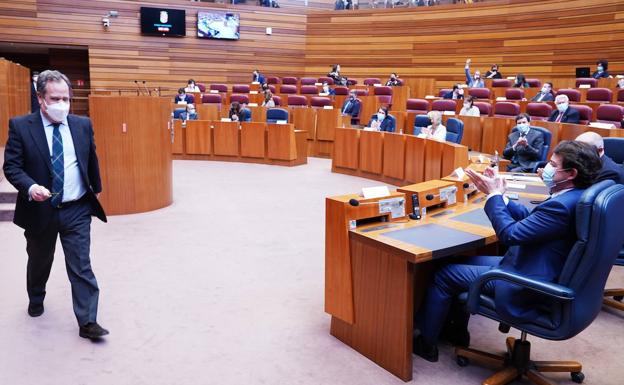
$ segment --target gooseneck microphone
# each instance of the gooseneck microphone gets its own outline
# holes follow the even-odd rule
[[[151,89],[150,91],[146,85],[146,81],[144,80],[143,81],[142,80],[143,86],[147,92],[148,95],[151,96]]]
[[[143,92],[140,87],[138,81],[139,80],[134,80],[134,82],[137,88],[137,95],[143,94]]]
[[[353,199],[353,198],[349,200],[349,204],[352,206],[356,207],[360,205],[366,205],[375,204],[379,204],[379,202],[378,201],[372,202],[361,202],[356,199]]]
[[[434,199],[434,198],[439,196],[441,194],[428,194],[425,196],[426,200],[430,201]]]

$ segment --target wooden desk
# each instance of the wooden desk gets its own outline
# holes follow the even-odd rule
[[[201,104],[196,106],[196,108],[199,119],[208,121],[213,120],[219,120],[220,118],[221,110],[226,108],[222,108],[220,104]]]
[[[312,151],[313,156],[326,157],[331,157],[333,150],[336,128],[343,127],[343,118],[339,109],[317,109],[316,112],[317,116],[316,125],[316,137],[313,144],[314,144]]]
[[[459,116],[458,119],[462,120],[464,124],[464,130],[462,139],[461,144],[468,147],[470,150],[477,151],[482,151],[482,138],[483,134],[482,125],[483,118],[479,117],[467,116]]]
[[[509,133],[515,123],[514,119],[491,117],[483,118],[482,134],[481,151],[493,154],[497,150],[501,156],[506,145]]]
[[[239,122],[229,122],[213,121],[212,124],[214,128],[214,154],[221,156],[239,156]]]
[[[240,132],[241,140],[241,149],[240,156],[246,158],[265,158],[267,153],[266,146],[267,141],[266,138],[266,133],[267,127],[266,123],[254,122],[242,122]]]
[[[266,121],[266,115],[267,107],[266,107],[260,105],[253,107],[247,106],[247,107],[251,112],[251,121],[254,122],[265,123]]]
[[[172,145],[172,154],[184,154],[185,138],[185,127],[182,127],[182,121],[178,119],[174,119],[168,124],[172,125],[172,134],[173,138]]]
[[[368,96],[360,96],[358,97],[362,102],[360,113],[359,115],[360,119],[360,125],[365,126],[367,125],[373,114],[377,113],[378,109],[379,109],[380,105],[376,97],[369,94]]]
[[[378,222],[349,230],[349,221],[383,215],[375,211],[380,207],[372,204],[353,207],[348,204],[350,198],[361,199],[355,194],[326,198],[325,283],[325,311],[331,315],[330,333],[337,338],[404,381],[412,381],[412,343],[414,314],[419,309],[433,271],[433,261],[488,247],[492,249],[497,241],[494,229],[487,223],[477,224],[458,217],[463,214],[482,209],[485,203],[483,194],[477,193],[464,204],[459,204],[443,209],[429,210],[422,220],[411,220]],[[390,233],[401,230],[414,231],[426,231],[426,226],[450,233],[452,237],[442,237],[442,241],[432,241],[427,238],[414,238],[411,243],[399,240]],[[545,197],[538,194],[525,194],[520,191],[519,196],[535,199]]]
[[[208,155],[212,153],[212,121],[196,120],[190,120],[186,122],[185,133],[185,152],[188,154],[195,154]]]

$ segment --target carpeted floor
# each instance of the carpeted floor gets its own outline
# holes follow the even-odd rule
[[[99,322],[113,333],[102,343],[95,344],[78,337],[63,261],[55,262],[49,283],[45,315],[34,320],[26,315],[25,268],[26,264],[25,243],[20,229],[10,223],[0,223],[0,385],[87,385],[300,384],[399,384],[403,382],[329,335],[329,316],[323,312],[324,250],[324,197],[358,191],[377,182],[330,173],[330,161],[310,158],[308,165],[294,168],[218,162],[178,161],[174,163],[174,204],[168,208],[145,214],[112,217],[107,225],[94,220],[92,232],[92,261],[101,289]],[[624,314],[604,310],[588,329],[570,341],[554,342],[533,339],[534,357],[541,359],[579,359],[584,365],[586,384],[621,385],[624,374]],[[461,368],[455,364],[450,347],[442,345],[440,363],[433,364],[414,358],[414,381],[423,384],[479,384],[491,371],[473,366]],[[503,349],[505,336],[497,331],[497,324],[477,316],[470,323],[475,348]],[[615,268],[609,283],[624,287],[624,268]],[[571,383],[566,375],[553,375],[563,383]]]

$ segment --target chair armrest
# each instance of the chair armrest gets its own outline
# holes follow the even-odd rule
[[[489,281],[496,280],[501,280],[509,282],[558,300],[563,301],[570,301],[574,299],[576,293],[572,289],[555,283],[538,280],[499,269],[493,269],[479,276],[470,286],[467,306],[470,313],[475,314],[478,312],[481,292],[483,288]]]

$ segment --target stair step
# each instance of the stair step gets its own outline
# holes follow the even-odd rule
[[[13,220],[15,205],[14,203],[0,203],[0,222],[11,221]]]
[[[17,199],[17,192],[1,192],[0,190],[0,204],[7,203],[15,203]]]

